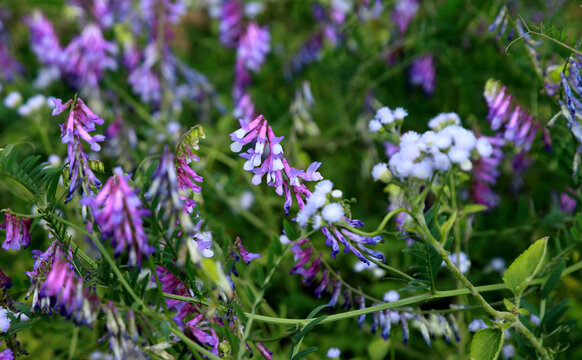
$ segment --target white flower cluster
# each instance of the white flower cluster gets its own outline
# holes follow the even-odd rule
[[[308,199],[303,209],[298,212],[296,220],[304,229],[311,220],[314,229],[319,229],[323,224],[323,220],[327,223],[335,223],[341,221],[344,215],[344,210],[341,204],[328,201],[328,193],[333,200],[333,198],[337,199],[341,198],[343,194],[340,190],[333,190],[333,183],[328,180],[323,180],[316,184],[314,191]]]
[[[375,117],[369,123],[369,130],[372,132],[376,132],[380,130],[383,125],[391,125],[396,121],[400,121],[404,119],[408,115],[407,111],[400,107],[392,111],[389,107],[383,107],[376,111]]]
[[[419,180],[429,180],[436,171],[446,171],[456,164],[464,171],[470,171],[472,167],[471,156],[489,157],[492,152],[492,145],[484,138],[477,138],[471,131],[461,127],[458,115],[454,113],[439,114],[429,122],[430,131],[420,134],[410,131],[402,135],[399,151],[392,156],[388,165],[393,175],[401,179],[412,178]]]

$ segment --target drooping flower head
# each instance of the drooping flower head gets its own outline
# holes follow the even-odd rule
[[[65,111],[69,110],[65,123],[61,124],[61,139],[64,144],[67,144],[68,152],[69,179],[70,185],[69,185],[67,201],[72,198],[76,190],[80,187],[83,193],[92,193],[94,189],[99,187],[101,183],[94,174],[90,166],[88,157],[83,148],[81,140],[89,144],[94,152],[100,150],[99,142],[104,141],[105,137],[102,135],[91,135],[89,133],[95,130],[95,124],[101,125],[105,122],[87,106],[82,99],[78,98],[73,100],[70,100],[63,104],[61,99],[53,99],[52,103],[54,107],[52,115],[59,115]]]
[[[35,11],[33,14],[25,19],[31,33],[30,38],[31,47],[41,64],[49,66],[60,66],[63,55],[63,50],[61,46],[52,24],[41,12]]]
[[[28,246],[31,238],[30,232],[31,218],[21,218],[8,212],[4,212],[4,222],[0,225],[0,229],[6,229],[6,238],[2,246],[3,250],[19,250]]]
[[[243,5],[237,0],[227,0],[222,3],[220,15],[219,29],[220,33],[220,40],[223,45],[230,48],[236,47],[243,31]]]
[[[270,35],[267,29],[259,27],[256,22],[250,22],[247,27],[239,42],[237,50],[237,62],[242,62],[247,69],[256,72],[258,71],[264,62],[266,56],[270,50]]]
[[[92,207],[95,220],[105,238],[110,238],[113,247],[116,255],[120,255],[127,250],[129,254],[129,266],[140,266],[143,255],[148,256],[154,252],[154,248],[147,243],[147,237],[143,227],[142,217],[149,214],[148,210],[144,208],[138,196],[138,190],[131,187],[128,182],[130,175],[124,175],[120,167],[114,169],[114,175],[109,179],[95,198],[85,198]]]

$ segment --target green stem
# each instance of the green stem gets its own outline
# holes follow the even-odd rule
[[[411,281],[416,280],[411,276],[393,267],[376,260],[372,258],[371,258],[367,260],[369,260],[374,263],[379,267],[389,272],[399,276],[408,281]]]
[[[551,358],[547,351],[536,337],[516,318],[515,325],[518,332],[522,335],[533,345],[536,350],[541,356],[542,359],[547,360],[551,360]]]
[[[393,210],[386,214],[386,215],[380,224],[377,229],[372,232],[365,232],[351,226],[344,221],[340,225],[345,228],[354,233],[359,235],[369,237],[373,237],[381,234],[383,230],[386,226],[390,219],[397,214],[401,212],[406,212],[412,215],[408,209],[404,208],[398,208]]]

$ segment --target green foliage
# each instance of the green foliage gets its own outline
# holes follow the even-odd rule
[[[497,359],[501,351],[503,343],[503,331],[500,329],[495,329],[485,328],[487,329],[482,329],[476,332],[471,341],[470,354],[471,360],[493,360]]]
[[[515,295],[518,299],[529,284],[541,270],[546,259],[548,237],[537,240],[534,244],[533,244],[513,262],[504,274],[503,280],[505,284]]]

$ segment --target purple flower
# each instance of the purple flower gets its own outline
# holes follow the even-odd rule
[[[579,57],[572,57],[568,60],[570,65],[568,71],[560,73],[561,79],[561,85],[564,91],[563,100],[562,98],[559,102],[562,108],[562,114],[566,119],[568,127],[579,143],[582,143],[582,126],[578,120],[582,113],[582,76],[580,72],[582,68],[582,59]]]
[[[64,73],[71,77],[73,83],[80,87],[87,87],[91,88],[96,87],[103,76],[106,70],[115,70],[117,66],[114,56],[117,54],[117,47],[114,42],[109,42],[105,40],[99,27],[93,24],[86,26],[80,36],[75,37],[63,51],[61,69]]]
[[[500,200],[499,196],[491,188],[497,183],[497,179],[500,175],[500,171],[499,168],[504,157],[503,151],[501,149],[505,142],[505,140],[498,136],[499,137],[482,137],[488,140],[492,147],[492,156],[479,158],[475,164],[473,170],[473,183],[471,187],[471,194],[475,202],[481,204],[485,205],[490,209],[497,206]]]
[[[419,8],[419,0],[399,0],[396,4],[394,10],[392,14],[392,20],[396,23],[401,34],[405,34],[410,23],[414,18]]]
[[[568,192],[564,192],[560,194],[559,199],[559,203],[561,211],[565,213],[573,214],[575,210],[577,205],[577,202]]]
[[[254,185],[260,184],[265,175],[269,186],[275,187],[278,195],[285,197],[284,211],[288,214],[292,201],[292,191],[301,209],[304,205],[303,197],[308,197],[311,193],[304,184],[301,184],[300,180],[309,181],[317,181],[323,178],[317,170],[321,163],[315,162],[310,165],[306,171],[296,169],[290,166],[284,156],[282,147],[280,143],[283,137],[276,137],[267,120],[260,115],[248,124],[240,120],[241,128],[231,134],[232,143],[230,147],[233,152],[240,152],[245,145],[255,142],[254,148],[250,148],[240,156],[247,160],[242,168],[255,174],[251,180]],[[263,161],[263,155],[267,150],[268,153]]]
[[[220,40],[223,45],[229,48],[235,48],[242,34],[243,6],[238,0],[227,0],[222,3],[220,15],[219,29],[220,35]]]
[[[179,22],[180,18],[186,11],[186,3],[182,0],[141,0],[141,9],[144,15],[144,19],[149,27],[155,32],[156,32],[158,22],[162,17],[166,19],[166,21],[172,24],[176,24]]]
[[[96,223],[98,224],[104,237],[110,238],[116,255],[121,255],[125,250],[129,250],[129,265],[134,266],[140,266],[142,255],[147,256],[154,252],[154,248],[147,244],[147,237],[143,227],[143,222],[142,217],[149,213],[142,205],[141,201],[137,195],[139,191],[132,188],[128,185],[129,176],[124,175],[122,169],[119,167],[114,170],[115,175],[109,179],[95,198],[86,198],[86,201],[92,206]]]
[[[63,56],[63,50],[61,46],[52,24],[41,12],[35,11],[32,15],[26,18],[25,20],[31,32],[30,39],[32,50],[35,54],[40,62],[44,65],[50,66],[55,65],[60,66]]]
[[[89,160],[83,148],[81,139],[91,145],[91,149],[98,152],[100,149],[98,142],[104,141],[105,137],[102,135],[90,135],[89,132],[95,131],[95,124],[101,125],[105,122],[87,106],[82,99],[78,98],[75,100],[70,100],[63,104],[61,99],[53,99],[53,104],[54,108],[52,113],[54,116],[59,115],[68,109],[71,109],[64,124],[60,125],[62,134],[61,139],[64,144],[67,144],[68,152],[69,178],[70,183],[68,193],[67,202],[73,197],[75,190],[80,187],[85,194],[93,192],[93,187],[97,188],[102,184],[94,174],[89,165]]]
[[[432,95],[434,91],[435,87],[435,69],[432,55],[426,55],[415,60],[412,65],[410,72],[410,84],[415,85],[421,86],[427,95]]]
[[[8,45],[3,38],[0,38],[1,43],[0,44],[0,79],[8,81],[12,81],[16,75],[23,73],[23,66],[10,54],[9,50]]]
[[[261,256],[260,254],[253,253],[249,253],[241,242],[240,237],[236,237],[238,238],[235,241],[235,246],[238,250],[238,252],[243,261],[243,262],[248,265],[252,260],[262,257]]]
[[[208,346],[212,347],[217,356],[217,351],[216,351],[219,340],[217,334],[213,332],[207,320],[205,320],[204,314],[197,314],[193,319],[189,321],[185,324],[191,336],[200,343]]]
[[[10,349],[5,349],[0,352],[0,360],[14,360],[14,358],[13,351]]]
[[[133,311],[131,307],[124,318],[110,300],[105,308],[106,318],[105,328],[107,333],[103,339],[109,339],[110,348],[115,360],[128,359],[145,360],[149,358],[138,345],[139,335]]]
[[[265,60],[266,56],[270,50],[270,35],[267,29],[259,27],[256,22],[250,22],[240,40],[237,49],[237,64],[240,62],[248,69],[257,73]]]
[[[46,298],[50,298],[54,308],[63,315],[73,320],[76,324],[90,326],[96,321],[98,313],[98,300],[95,294],[90,294],[88,290],[84,288],[82,280],[77,277],[71,269],[69,263],[64,261],[58,256],[52,265],[51,269],[40,289],[40,296]]]
[[[31,237],[30,232],[31,218],[20,218],[7,212],[4,215],[4,222],[0,225],[0,229],[6,229],[6,239],[1,247],[5,250],[20,250],[21,247],[26,248],[29,244]]]

